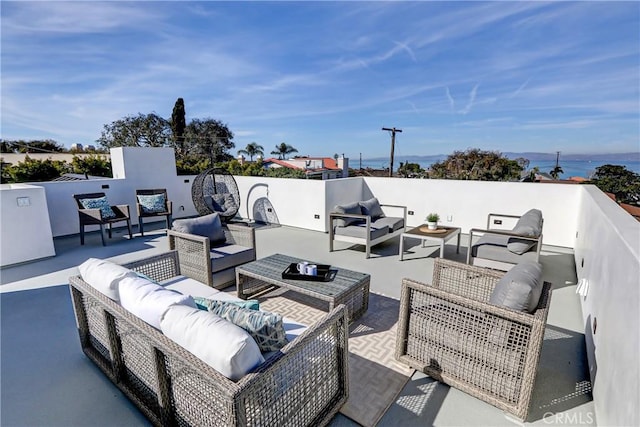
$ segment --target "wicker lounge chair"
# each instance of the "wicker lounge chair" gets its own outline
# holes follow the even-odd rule
[[[169,246],[171,250],[177,250],[180,255],[181,270],[191,277],[214,288],[221,289],[235,284],[235,266],[256,260],[255,239],[255,229],[246,225],[236,224],[222,224],[225,238],[224,242],[213,243],[209,237],[173,230],[168,230]]]
[[[443,382],[485,401],[524,420],[527,416],[543,340],[551,293],[549,283],[544,283],[537,307],[533,313],[518,311],[489,303],[490,295],[505,272],[439,259],[435,261],[432,286],[408,279],[402,280],[401,303],[395,356],[399,360],[439,381]]]
[[[136,189],[136,204],[139,226],[139,230],[142,236],[144,236],[144,225],[143,218],[163,216],[166,218],[166,227],[168,230],[171,226],[172,218],[172,202],[168,198],[166,189]],[[161,206],[149,206],[145,203],[143,203],[145,197],[148,199],[158,197],[158,201],[162,201]]]
[[[106,201],[106,196],[104,192],[94,193],[76,194],[73,196],[76,201],[78,209],[81,245],[84,245],[85,229],[85,225],[99,225],[103,247],[107,245],[104,236],[104,224],[108,225],[108,236],[112,239],[112,224],[119,222],[126,221],[130,239],[133,237],[131,228],[129,206],[127,205],[116,205],[110,206]],[[97,200],[105,198],[105,202],[112,212],[112,216],[106,216],[103,209],[99,208],[87,208],[87,200]]]
[[[315,323],[280,350],[268,355],[266,361],[237,381],[232,381],[167,337],[162,332],[139,318],[86,282],[79,276],[70,277],[70,288],[82,350],[98,367],[141,411],[155,426],[307,426],[326,425],[348,398],[347,345],[348,326],[345,306],[341,305]],[[158,282],[168,281],[182,274],[176,251],[166,253],[125,265]]]

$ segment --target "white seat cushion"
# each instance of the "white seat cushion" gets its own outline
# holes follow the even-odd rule
[[[144,278],[137,277],[126,277],[121,280],[119,287],[121,305],[130,312],[156,328],[160,330],[160,320],[162,316],[169,307],[176,304],[180,304],[195,308],[195,303],[190,295],[185,295],[177,291],[167,289]]]
[[[211,258],[212,272],[215,273],[247,263],[255,260],[255,249],[235,244],[224,244],[219,246],[211,247],[210,258]]]
[[[177,276],[173,278],[159,283],[167,289],[173,290],[196,297],[200,297],[214,299],[214,296],[221,293],[220,291],[204,284],[191,278],[184,276]]]
[[[80,274],[84,281],[108,297],[115,301],[120,301],[118,287],[121,280],[126,277],[136,277],[136,273],[122,266],[109,261],[93,258],[89,258],[78,267]]]
[[[257,345],[249,334],[241,328],[229,322],[210,312],[182,305],[173,305],[165,313],[160,322],[162,332],[168,337],[229,379],[236,381],[265,361]]]

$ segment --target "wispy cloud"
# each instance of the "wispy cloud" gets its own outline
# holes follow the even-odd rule
[[[527,86],[530,80],[531,79],[528,79],[516,89],[511,96],[512,98],[518,96],[523,89]]]
[[[454,111],[455,109],[455,102],[450,92],[450,90],[448,86],[445,89],[446,96],[449,103],[449,104],[451,111]]]
[[[469,113],[474,105],[474,104],[476,100],[477,92],[479,85],[480,84],[476,84],[472,89],[469,94],[469,100],[465,107],[461,110],[460,109],[459,113],[465,115]]]
[[[254,2],[249,9],[231,2],[7,2],[2,4],[2,138],[52,137],[64,144],[95,141],[104,125],[127,115],[155,112],[168,118],[176,98],[185,98],[188,119],[211,117],[225,121],[235,133],[238,147],[254,141],[268,148],[286,138],[304,152],[321,151],[355,153],[379,150],[370,142],[379,139],[385,153],[388,141],[379,134],[380,125],[403,126],[403,144],[407,153],[422,149],[424,140],[450,142],[451,149],[467,148],[469,144],[548,144],[557,135],[576,144],[602,145],[618,136],[628,142],[640,139],[637,123],[640,51],[637,35],[640,13],[635,4],[622,2],[608,3],[478,2],[458,3],[436,2]],[[486,131],[480,139],[477,130],[483,126]]]

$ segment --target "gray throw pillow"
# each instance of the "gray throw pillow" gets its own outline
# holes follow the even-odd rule
[[[536,209],[531,209],[524,214],[520,217],[512,231],[513,233],[518,234],[523,236],[534,237],[538,237],[542,232],[542,214],[540,210]]]
[[[333,211],[337,213],[356,214],[362,214],[361,208],[358,202],[354,202],[349,204],[343,205],[339,205],[335,206]],[[336,220],[336,224],[341,227],[345,227],[349,225],[360,223],[362,220],[358,218],[341,218]]]
[[[219,212],[223,216],[230,216],[234,215],[238,207],[233,197],[230,193],[222,193],[218,194],[211,195],[211,206],[215,212]]]
[[[362,212],[362,214],[371,216],[372,220],[385,216],[383,211],[377,198],[371,198],[371,199],[364,201],[359,202],[360,207]]]
[[[218,212],[211,214],[195,218],[187,219],[180,219],[173,221],[173,230],[189,234],[193,234],[209,238],[211,244],[215,244],[225,242],[226,240]]]
[[[503,276],[496,285],[492,293],[489,301],[491,304],[504,306],[515,310],[533,313],[537,307],[543,287],[542,274],[542,266],[538,262],[532,261],[525,261],[516,265]]]

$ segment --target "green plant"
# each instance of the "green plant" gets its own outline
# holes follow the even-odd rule
[[[428,222],[438,222],[440,219],[439,215],[436,213],[431,213],[427,215],[426,220]]]

